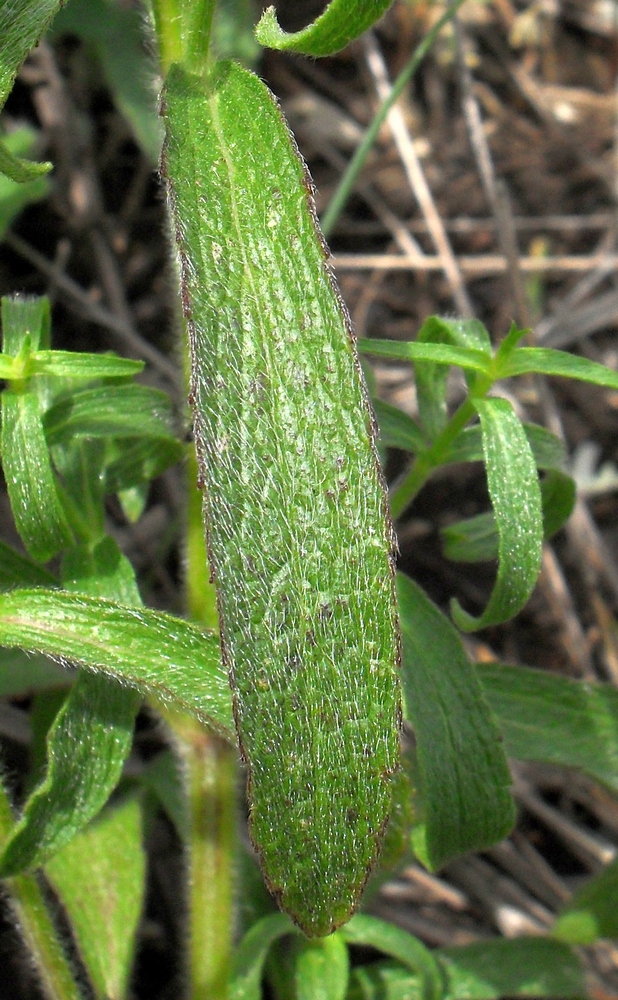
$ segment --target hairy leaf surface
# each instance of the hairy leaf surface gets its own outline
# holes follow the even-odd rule
[[[398,642],[392,567],[393,540],[373,438],[373,425],[349,326],[325,262],[308,193],[308,180],[276,103],[258,78],[233,64],[221,64],[211,85],[173,69],[164,96],[168,130],[164,160],[182,277],[182,296],[192,347],[192,395],[211,564],[218,592],[223,657],[230,669],[239,737],[248,766],[252,832],[271,889],[308,935],[326,935],[350,916],[377,855],[390,805],[390,778],[399,758]]]

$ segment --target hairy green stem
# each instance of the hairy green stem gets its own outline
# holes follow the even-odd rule
[[[154,22],[158,45],[160,63],[164,75],[166,75],[171,65],[182,61],[184,50],[183,33],[182,29],[183,21],[181,13],[182,0],[152,0],[152,7]]]
[[[9,879],[4,882],[10,905],[17,920],[22,936],[35,965],[44,995],[51,1000],[82,1000],[82,995],[73,976],[72,971],[45,902],[43,892],[34,876],[23,875]],[[6,791],[0,781],[0,848],[4,845],[14,824],[14,818]]]
[[[231,970],[233,913],[233,846],[235,842],[236,810],[236,754],[228,745],[202,731],[200,739],[193,741],[185,758],[189,779],[189,799],[191,823],[190,864],[190,896],[191,918],[190,960],[192,1000],[226,1000]]]
[[[180,64],[193,73],[202,74],[207,67],[215,0],[152,0],[152,10],[159,51],[159,58],[164,77],[173,64]]]
[[[332,199],[321,221],[322,232],[327,239],[330,235],[349,197],[382,125],[391,109],[419,67],[441,30],[455,15],[464,0],[453,0],[453,2],[418,46],[398,76],[387,99],[383,102],[366,132],[364,137],[344,173]]]

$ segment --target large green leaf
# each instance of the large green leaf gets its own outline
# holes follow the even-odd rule
[[[46,873],[68,915],[81,957],[90,976],[97,1000],[124,1000],[127,996],[145,885],[146,859],[142,844],[142,826],[140,805],[136,799],[129,799],[117,807],[106,810],[99,819],[79,834],[46,865]]]
[[[465,631],[470,631],[505,621],[516,614],[527,601],[536,582],[540,568],[543,532],[540,486],[533,454],[521,422],[508,401],[500,398],[473,399],[480,418],[488,485],[499,538],[499,560],[497,578],[487,606],[481,616],[475,618],[464,611],[455,599],[452,603],[451,610],[456,624]]]
[[[230,668],[240,740],[248,767],[252,833],[271,889],[308,935],[326,935],[350,916],[376,858],[390,804],[390,776],[398,762],[398,644],[392,568],[393,541],[371,428],[371,417],[349,328],[328,270],[307,191],[308,181],[273,96],[255,76],[232,64],[221,64],[207,91],[202,80],[172,70],[163,99],[168,131],[164,158],[182,279],[182,297],[192,345],[192,395],[212,570],[218,593],[223,656]]]
[[[413,845],[424,861],[435,869],[455,855],[489,846],[507,834],[514,822],[514,808],[509,792],[510,776],[499,732],[474,669],[453,626],[411,579],[398,574],[398,589],[403,641],[403,680],[406,717],[414,728],[425,824],[416,835]]]
[[[0,595],[0,645],[38,652],[76,664],[98,673],[103,672],[155,699],[175,704],[196,716],[234,743],[232,715],[227,674],[221,663],[218,642],[215,635],[203,632],[192,624],[165,614],[142,608],[131,608],[109,601],[66,592],[37,589],[14,591]]]
[[[479,663],[477,669],[484,693],[498,720],[508,755],[516,758],[542,761],[579,768],[618,791],[618,691],[610,684],[589,684],[526,667]]]
[[[371,27],[386,11],[394,0],[331,0],[323,14],[303,30],[293,33],[285,33],[279,26],[274,7],[269,7],[264,13],[255,31],[256,37],[261,45],[282,50],[289,50],[313,56],[324,56],[332,54],[342,49],[349,43]]]

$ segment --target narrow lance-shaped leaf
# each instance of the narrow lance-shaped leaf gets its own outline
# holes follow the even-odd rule
[[[120,357],[112,354],[94,354],[64,351],[41,350],[32,355],[32,374],[42,374],[78,378],[88,378],[95,379],[102,378],[129,377],[140,373],[144,367],[143,362]]]
[[[35,394],[30,392],[15,393],[7,389],[2,394],[2,412],[1,449],[3,469],[15,524],[23,542],[31,555],[40,562],[47,561],[72,542],[72,532],[59,496],[43,431],[39,400]]]
[[[420,361],[461,367],[465,370],[477,371],[484,374],[489,372],[492,361],[491,356],[477,348],[463,347],[440,343],[399,342],[386,340],[360,339],[358,343],[359,350],[366,354],[411,361]]]
[[[514,822],[514,807],[509,791],[510,775],[499,732],[474,669],[452,624],[432,603],[421,588],[406,576],[399,574],[397,578],[403,642],[403,677],[405,713],[414,730],[426,827],[417,831],[413,846],[424,862],[436,868],[458,854],[487,847],[507,834]]]
[[[26,345],[31,352],[49,348],[51,329],[51,313],[49,301],[46,297],[15,295],[13,296],[3,296],[1,300],[2,349],[5,354],[17,356]]]
[[[313,56],[327,56],[339,51],[377,22],[392,4],[394,0],[331,0],[326,9],[313,23],[300,31],[293,33],[286,33],[279,27],[274,6],[267,8],[256,28],[256,38],[262,45],[279,50],[289,50]]]
[[[270,887],[308,935],[326,935],[350,916],[377,856],[390,804],[390,779],[399,757],[398,641],[392,565],[393,539],[373,438],[372,422],[349,327],[328,270],[307,195],[308,181],[279,110],[265,86],[253,75],[233,64],[221,64],[207,91],[202,80],[172,70],[163,100],[168,129],[164,161],[182,275],[182,296],[192,347],[192,395],[212,568],[218,591],[223,657],[230,669],[239,736],[248,765],[252,831]]]
[[[499,379],[532,372],[546,375],[573,378],[618,390],[618,373],[603,365],[583,357],[559,350],[547,348],[524,347],[515,349],[504,362],[499,372]]]
[[[450,608],[456,624],[465,631],[470,631],[508,620],[520,610],[530,597],[540,569],[543,529],[540,487],[533,455],[523,427],[509,402],[499,398],[488,398],[484,400],[475,399],[474,404],[480,416],[488,486],[499,537],[499,560],[497,578],[487,606],[482,615],[476,618],[466,613],[455,599]]]
[[[286,935],[300,933],[285,914],[272,914],[254,923],[237,948],[234,960],[234,967],[230,991],[230,1000],[262,1000],[261,980],[264,965],[269,950],[276,941]]]
[[[143,608],[130,608],[114,602],[64,592],[37,589],[13,591],[0,595],[0,645],[42,653],[110,676],[150,697],[174,704],[190,712],[230,741],[235,743],[228,679],[221,662],[217,638],[178,618]]]

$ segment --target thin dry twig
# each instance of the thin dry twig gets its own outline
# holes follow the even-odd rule
[[[390,128],[409,182],[421,209],[439,255],[440,268],[447,276],[458,311],[465,316],[473,316],[473,310],[464,281],[425,176],[422,166],[400,109],[396,105],[388,112],[387,121]],[[388,71],[381,52],[372,33],[368,33],[362,41],[368,67],[372,75],[378,96],[383,101],[387,99],[391,90]]]

